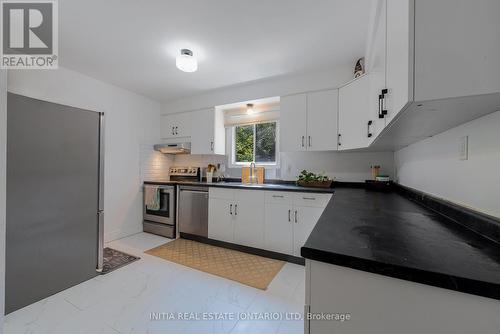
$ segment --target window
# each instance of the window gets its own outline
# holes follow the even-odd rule
[[[232,150],[233,154],[233,163],[236,165],[246,165],[253,162],[263,165],[277,165],[277,122],[267,122],[265,123],[261,123],[246,125],[239,125],[234,127],[233,138],[234,138]]]

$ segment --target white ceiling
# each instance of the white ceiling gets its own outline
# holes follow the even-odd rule
[[[59,0],[59,40],[60,65],[86,74],[93,77],[162,101],[193,95],[213,89],[271,77],[299,73],[352,63],[364,53],[370,6],[370,0],[131,0]],[[199,60],[199,70],[194,73],[183,73],[175,67],[175,57],[181,48],[191,48]]]

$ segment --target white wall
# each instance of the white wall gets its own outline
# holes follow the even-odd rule
[[[399,183],[468,207],[500,218],[500,111],[498,111],[414,144],[395,152],[396,176]],[[469,136],[469,160],[459,160],[460,145],[459,141],[462,136]]]
[[[292,76],[279,77],[218,89],[202,94],[175,100],[162,104],[162,113],[165,114],[178,112],[195,110],[233,103],[269,97],[285,95],[328,88],[336,88],[352,79],[353,71],[352,63],[351,65],[339,67],[335,69]]]
[[[370,166],[375,165],[381,165],[381,173],[393,177],[394,163],[392,152],[347,153],[327,152],[288,152],[282,154],[282,159],[280,175],[283,180],[296,180],[300,172],[304,169],[319,173],[324,173],[331,177],[335,177],[337,181],[348,182],[362,182],[372,178]]]
[[[57,70],[35,71],[36,70],[10,71],[8,79],[8,90],[11,92],[48,101],[101,112],[105,112],[105,240],[108,241],[142,231],[141,189],[140,170],[140,144],[147,142],[158,142],[160,130],[159,125],[160,105],[156,102],[142,96],[97,80],[67,69],[61,68]]]
[[[162,113],[166,114],[212,107],[227,104],[267,97],[277,96],[329,88],[336,88],[352,79],[352,64],[325,71],[292,76],[274,78],[227,88],[219,89],[203,94],[168,102],[162,105]],[[335,177],[340,181],[354,181],[361,182],[371,177],[370,166],[374,164],[382,165],[382,172],[393,176],[393,152],[377,153],[346,153],[324,152],[289,152],[280,154],[280,162],[281,168],[277,170],[266,170],[266,178],[275,178],[287,180],[295,180],[302,169],[306,169],[316,172],[325,172],[328,176]],[[205,166],[209,163],[224,163],[228,165],[227,159],[216,156],[177,156],[173,163],[177,165]],[[228,175],[234,177],[241,177],[241,170],[233,168],[226,171]]]
[[[7,70],[0,70],[0,334],[3,332],[3,327],[5,291],[5,228],[6,224],[5,220],[6,216],[5,208],[6,202],[6,138],[7,118],[6,120],[7,113],[6,104],[7,100],[6,96],[7,86]]]

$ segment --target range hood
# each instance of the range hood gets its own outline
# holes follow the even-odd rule
[[[154,145],[154,150],[158,151],[165,154],[189,154],[191,151],[191,143],[189,142],[185,142],[183,143],[161,144]]]

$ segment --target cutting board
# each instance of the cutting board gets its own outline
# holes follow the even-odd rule
[[[257,178],[257,183],[261,184],[264,183],[265,170],[264,167],[254,167],[254,172]],[[250,167],[242,167],[242,175],[241,180],[242,178],[242,183],[249,183],[250,181]]]

